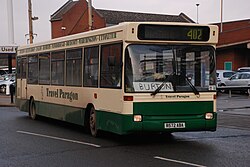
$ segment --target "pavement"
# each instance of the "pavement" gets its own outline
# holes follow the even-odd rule
[[[9,95],[7,95],[0,93],[0,107],[15,107],[15,96],[14,99],[14,103],[11,103],[11,96]]]

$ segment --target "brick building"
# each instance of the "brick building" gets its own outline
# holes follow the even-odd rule
[[[224,30],[220,33],[219,38],[219,42],[217,46],[217,69],[223,69],[236,70],[240,67],[250,67],[250,19],[246,19],[248,20],[244,20],[229,22],[223,23],[222,30]],[[216,24],[220,27],[220,23]]]
[[[88,22],[88,5],[86,0],[81,0],[77,1],[69,0],[59,9],[53,14],[51,16],[52,38],[56,38],[64,36],[78,33],[86,31],[89,29]],[[194,23],[194,21],[182,13],[179,15],[165,15],[159,14],[139,13],[131,12],[117,11],[97,9],[93,8],[92,12],[93,24],[92,29],[96,29],[117,24],[121,22],[145,21],[166,22],[189,22]]]

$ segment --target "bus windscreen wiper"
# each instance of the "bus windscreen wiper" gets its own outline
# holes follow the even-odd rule
[[[165,84],[165,83],[169,81],[169,76],[173,75],[173,73],[169,75],[168,75],[157,89],[152,93],[151,92],[151,96],[155,96],[156,94],[160,92],[160,91],[163,87]]]
[[[199,92],[196,88],[191,82],[187,76],[185,76],[185,78],[187,82],[193,91],[196,96],[200,96]]]

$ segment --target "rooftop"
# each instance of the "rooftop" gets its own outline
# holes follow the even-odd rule
[[[145,21],[164,22],[189,22],[193,23],[195,22],[183,13],[181,13],[178,15],[168,15],[162,14],[142,13],[134,12],[122,11],[118,11],[101,9],[97,9],[93,9],[98,12],[106,21],[106,24],[109,25],[119,24],[121,22],[141,22]],[[59,9],[53,14],[51,16],[51,22],[61,20],[64,14],[65,14],[78,3],[81,3],[81,1],[77,1],[69,0]]]

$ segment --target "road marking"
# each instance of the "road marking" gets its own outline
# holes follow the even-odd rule
[[[22,131],[15,131],[18,133],[29,135],[42,137],[47,138],[58,140],[64,141],[67,142],[75,143],[85,145],[94,147],[99,148],[102,146],[90,143],[78,141],[69,139],[62,138],[53,136],[49,136],[47,135],[34,133],[30,132]]]
[[[153,158],[157,159],[167,161],[178,163],[192,166],[199,167],[207,167],[205,166],[196,164],[183,161],[182,161],[171,159],[166,158],[162,157],[156,156]]]

